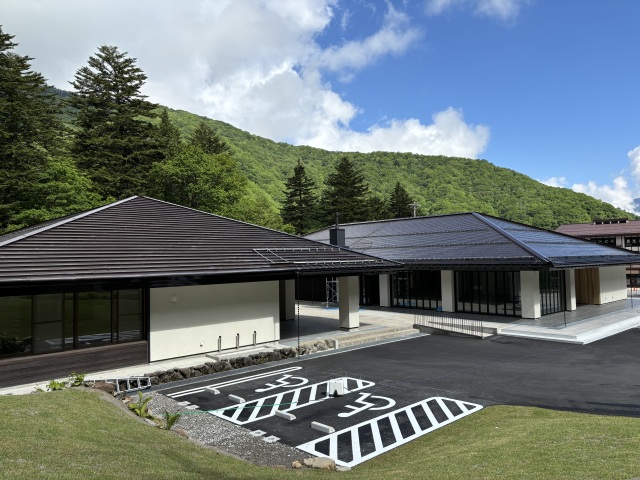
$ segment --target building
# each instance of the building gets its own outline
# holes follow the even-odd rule
[[[580,238],[600,244],[619,247],[635,252],[640,252],[640,220],[618,219],[612,219],[608,220],[597,220],[591,223],[571,224],[564,224],[557,228],[556,232]],[[640,264],[635,264],[627,266],[627,283],[628,287],[637,287],[640,280]]]
[[[479,313],[535,319],[545,315],[565,310],[575,310],[579,304],[603,304],[626,299],[625,266],[637,261],[637,254],[479,213],[458,214],[345,224],[339,226],[341,232],[333,237],[344,238],[345,246],[352,250],[400,263],[404,266],[401,272],[361,276],[361,304],[441,310],[446,312]],[[306,238],[329,244],[332,227],[309,234]]]
[[[92,371],[272,342],[279,340],[279,321],[295,317],[295,279],[301,276],[332,275],[341,278],[340,327],[347,329],[358,327],[358,274],[394,269],[395,263],[249,224],[144,197],[133,197],[98,208],[0,236],[0,387],[68,375],[72,371]]]

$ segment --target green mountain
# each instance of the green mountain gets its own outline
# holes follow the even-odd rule
[[[364,171],[373,193],[382,199],[388,198],[396,183],[400,182],[420,206],[420,213],[427,215],[475,211],[545,228],[553,229],[564,223],[589,222],[597,218],[638,218],[609,204],[569,189],[550,187],[516,171],[496,166],[485,160],[386,152],[361,153],[328,151],[316,148],[279,143],[245,132],[226,123],[205,118],[185,111],[169,110],[169,118],[185,136],[195,129],[200,121],[205,121],[215,129],[221,137],[231,145],[244,172],[257,188],[265,193],[268,201],[262,208],[277,209],[284,197],[285,179],[291,175],[297,160],[301,159],[309,176],[322,188],[326,176],[332,171],[337,160],[345,155]]]

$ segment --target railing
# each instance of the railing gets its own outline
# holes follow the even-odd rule
[[[415,318],[414,323],[418,325],[446,331],[481,337],[482,337],[484,332],[483,323],[481,319],[468,318],[457,314],[435,311],[419,310],[415,312]]]

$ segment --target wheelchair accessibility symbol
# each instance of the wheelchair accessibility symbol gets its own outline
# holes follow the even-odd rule
[[[395,406],[396,402],[391,398],[380,396],[375,396],[369,393],[361,392],[359,398],[354,402],[360,405],[359,406],[347,405],[344,407],[352,411],[344,413],[339,413],[338,416],[344,418],[349,417],[366,410],[385,410]],[[380,402],[373,403],[365,400],[368,399],[373,400],[378,399],[385,403],[381,406],[378,406]]]
[[[299,387],[308,383],[308,379],[285,374],[280,378],[275,381],[275,383],[265,383],[266,387],[257,389],[254,391],[260,393],[272,390],[277,388],[294,387]]]

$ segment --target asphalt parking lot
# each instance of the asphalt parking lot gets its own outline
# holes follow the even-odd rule
[[[442,336],[426,336],[343,352],[308,357],[222,377],[213,376],[198,382],[162,387],[160,392],[184,403],[184,408],[203,410],[249,429],[269,441],[279,441],[314,454],[330,456],[346,466],[352,466],[490,405],[499,404],[531,406],[591,413],[640,417],[640,328],[584,346],[496,336],[482,340]],[[344,388],[344,395],[335,395],[340,388]],[[309,428],[314,421],[317,428]]]

